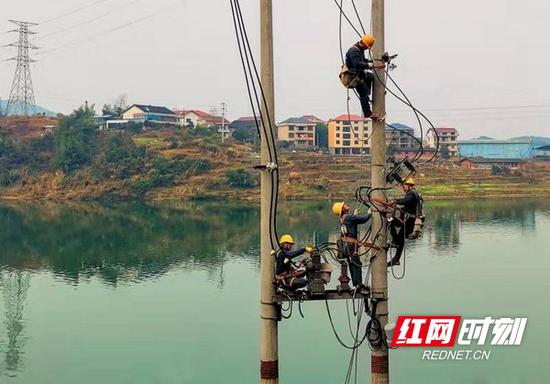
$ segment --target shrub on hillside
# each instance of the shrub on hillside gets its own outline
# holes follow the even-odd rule
[[[183,177],[187,177],[204,173],[212,168],[211,163],[207,160],[202,159],[198,160],[192,159],[188,159],[183,156],[179,156],[172,159],[160,158],[153,159],[149,165],[149,169],[145,177],[139,179],[130,184],[130,188],[136,193],[141,195],[153,188],[164,187],[174,185],[177,180]]]
[[[256,181],[254,177],[248,172],[244,169],[240,168],[239,169],[229,170],[226,173],[226,181],[230,186],[238,188],[251,188],[256,186]]]
[[[61,117],[54,139],[55,143],[55,165],[57,169],[69,174],[91,163],[95,155],[98,145],[98,136],[94,118],[95,114],[93,107],[84,106],[76,110],[70,115]]]
[[[101,150],[94,163],[93,172],[96,177],[105,178],[118,178],[123,179],[140,172],[144,166],[146,155],[146,147],[136,145],[128,133],[120,132],[115,133],[107,133],[104,142],[104,148]]]

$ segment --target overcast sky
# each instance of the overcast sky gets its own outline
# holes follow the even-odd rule
[[[16,40],[16,34],[2,33],[13,28],[8,19],[38,22],[33,42],[41,48],[34,53],[38,62],[31,66],[37,103],[54,111],[69,112],[85,100],[100,106],[126,93],[131,103],[159,104],[171,107],[207,110],[225,100],[230,119],[250,114],[232,23],[229,0],[4,0],[1,7],[0,46]],[[479,136],[508,137],[520,135],[550,135],[550,66],[549,39],[550,2],[543,0],[465,0],[461,1],[423,0],[394,0],[386,2],[386,50],[398,54],[398,67],[392,74],[414,103],[439,125],[456,127],[464,138]],[[338,10],[332,0],[274,0],[276,100],[276,115],[278,122],[286,117],[313,114],[326,119],[346,112],[346,93],[337,79],[340,62],[338,39]],[[258,49],[258,0],[240,0],[251,37]],[[388,121],[405,123],[414,126],[414,117],[398,102],[388,98]],[[14,70],[14,62],[1,62],[0,67],[0,96],[4,99],[8,97]],[[367,27],[370,16],[370,0],[356,0]],[[358,38],[346,24],[343,39],[346,46],[352,45]],[[0,48],[0,60],[15,55],[14,48]],[[352,100],[352,112],[360,112],[357,100]],[[343,0],[349,13],[353,15],[350,0]]]

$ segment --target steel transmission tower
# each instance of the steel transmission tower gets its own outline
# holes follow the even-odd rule
[[[27,116],[36,114],[36,106],[30,70],[30,64],[35,61],[29,56],[29,50],[38,48],[29,42],[29,36],[37,33],[32,31],[29,28],[38,24],[34,23],[13,20],[9,20],[11,23],[16,24],[19,28],[9,32],[19,32],[19,37],[18,41],[6,46],[18,47],[18,56],[8,59],[8,61],[17,61],[16,69],[8,102],[6,109],[6,115],[22,115]]]

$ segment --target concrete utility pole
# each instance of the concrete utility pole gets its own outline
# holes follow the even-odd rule
[[[279,380],[278,359],[278,312],[273,298],[275,293],[273,284],[275,261],[271,253],[271,238],[275,237],[270,224],[270,210],[272,187],[272,176],[268,169],[263,169],[261,176],[261,240],[260,325],[260,384],[277,384]],[[261,135],[261,162],[265,165],[271,162],[268,149],[274,123],[274,87],[273,64],[272,0],[260,0],[261,60],[261,82],[267,106],[262,105],[262,114],[265,120],[269,117],[271,124],[266,124],[265,129],[268,135]]]
[[[387,272],[387,259],[385,250],[386,242],[386,232],[385,223],[380,215],[373,214],[372,225],[372,235],[380,234],[371,241],[377,246],[376,250],[372,250],[371,255],[375,257],[372,268],[371,288],[373,299],[379,299],[376,311],[376,315],[383,330],[388,321],[388,295]],[[386,158],[385,123],[385,86],[380,80],[385,81],[385,70],[375,70],[377,74],[373,90],[373,113],[383,121],[373,121],[372,146],[372,188],[386,188],[384,169]],[[380,60],[384,52],[384,0],[372,0],[372,32],[376,40],[372,51],[373,59]],[[384,345],[380,349],[371,352],[371,384],[384,384],[389,383],[389,367],[388,350]],[[381,200],[385,200],[384,192],[378,191],[373,196]],[[380,61],[375,61],[375,64],[380,64]]]

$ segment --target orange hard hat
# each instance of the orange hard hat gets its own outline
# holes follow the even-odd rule
[[[362,36],[361,40],[368,48],[372,48],[375,42],[375,37],[369,34],[367,34]]]

